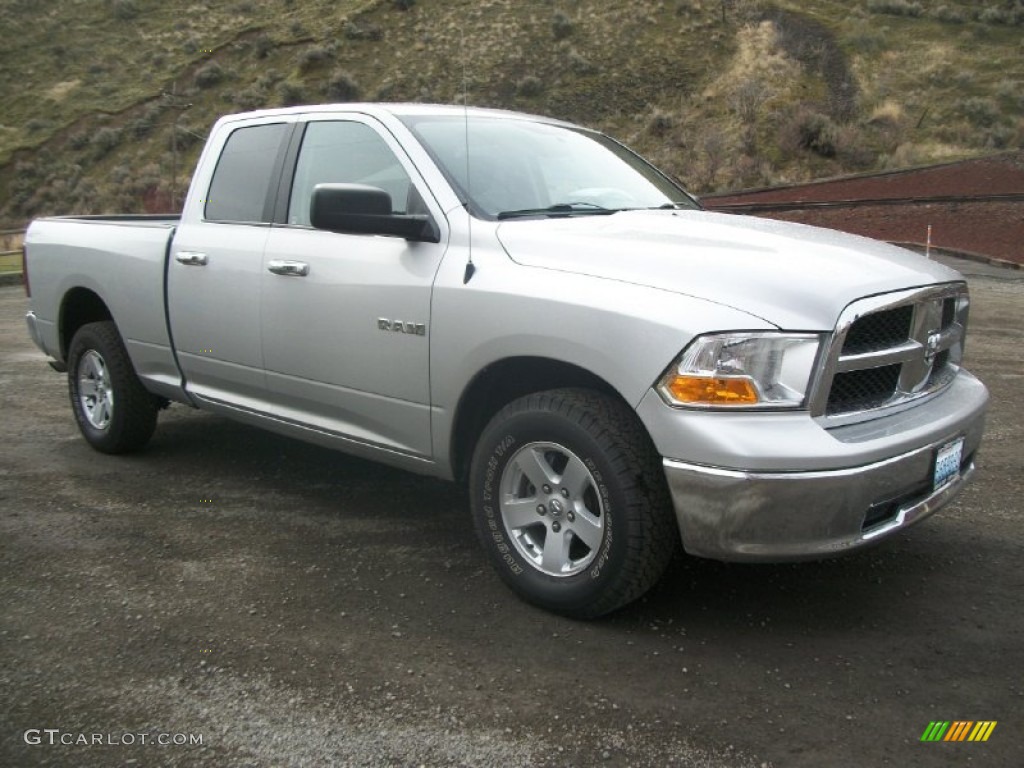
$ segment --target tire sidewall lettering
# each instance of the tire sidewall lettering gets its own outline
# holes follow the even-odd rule
[[[614,506],[610,491],[603,478],[602,474],[593,458],[589,457],[582,460],[594,479],[603,506],[605,535],[598,555],[586,572],[593,581],[599,579],[605,566],[610,558],[614,539]]]
[[[524,573],[524,568],[517,560],[513,552],[513,548],[508,541],[499,510],[495,508],[495,500],[499,494],[496,484],[500,482],[501,472],[513,447],[518,443],[512,434],[506,434],[496,442],[487,461],[481,494],[482,502],[481,507],[485,520],[488,535],[493,542],[493,546],[505,566],[512,575],[518,576]]]

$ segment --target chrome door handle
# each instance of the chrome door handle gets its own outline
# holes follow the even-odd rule
[[[268,270],[275,274],[290,276],[308,276],[310,269],[309,264],[304,262],[284,260],[270,260],[268,264]]]
[[[181,264],[193,266],[205,266],[208,262],[207,254],[199,252],[187,251],[177,251],[174,258]]]

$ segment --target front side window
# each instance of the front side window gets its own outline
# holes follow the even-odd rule
[[[409,176],[393,152],[373,129],[362,123],[346,121],[316,121],[307,126],[298,158],[289,204],[288,223],[293,225],[310,226],[310,208],[313,191],[318,184],[331,183],[350,183],[363,184],[383,189],[391,196],[393,213],[406,213],[410,196],[414,194]]]
[[[237,222],[266,222],[270,220],[265,209],[270,184],[277,181],[274,177],[274,164],[288,126],[282,122],[236,129],[228,138],[215,169],[205,207],[205,219],[214,221]]]

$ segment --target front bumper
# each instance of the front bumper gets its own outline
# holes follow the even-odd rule
[[[664,459],[664,466],[685,550],[695,556],[734,561],[781,561],[819,558],[863,547],[922,520],[952,500],[975,471],[974,459],[984,430],[984,413],[987,394],[974,380],[973,397],[935,403],[931,406],[953,419],[917,447],[879,460],[873,458],[881,442],[895,442],[895,435],[880,428],[873,439],[845,442],[842,448],[863,450],[864,459],[836,468],[795,471],[791,468],[772,470],[711,466],[684,460]],[[958,437],[964,440],[959,471],[953,480],[935,490],[932,485],[937,451]]]

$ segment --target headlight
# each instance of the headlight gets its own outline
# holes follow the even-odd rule
[[[815,334],[741,333],[724,333],[701,336],[692,341],[658,382],[657,389],[668,404],[675,406],[726,408],[799,408],[805,403],[822,336]]]

